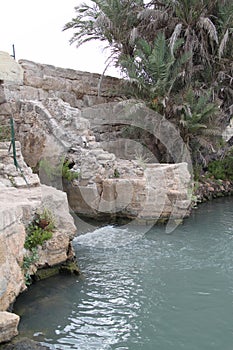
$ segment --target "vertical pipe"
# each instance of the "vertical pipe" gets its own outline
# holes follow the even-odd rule
[[[11,132],[11,140],[12,148],[13,152],[14,164],[16,168],[17,169],[18,169],[18,165],[16,155],[15,137],[14,122],[14,121],[13,117],[10,118]]]
[[[13,53],[12,57],[15,59],[15,47],[13,43],[12,47]]]

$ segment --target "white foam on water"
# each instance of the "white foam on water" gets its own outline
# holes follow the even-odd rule
[[[88,247],[102,248],[106,249],[111,248],[115,248],[120,247],[131,244],[135,241],[139,239],[144,235],[144,231],[139,230],[135,230],[128,228],[122,228],[110,225],[108,225],[97,229],[91,232],[77,236],[74,240],[74,244],[77,244]]]

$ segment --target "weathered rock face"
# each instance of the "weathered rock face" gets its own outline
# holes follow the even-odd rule
[[[38,250],[39,258],[36,263],[35,268],[46,266],[51,266],[66,261],[68,257],[67,253],[72,254],[70,250],[70,242],[74,236],[76,229],[69,211],[66,194],[51,187],[40,185],[39,179],[37,175],[31,173],[31,169],[27,167],[23,160],[18,142],[16,150],[21,168],[24,177],[20,176],[21,172],[14,167],[12,155],[7,155],[6,143],[0,143],[0,161],[1,165],[0,176],[0,184],[1,188],[0,197],[0,249],[1,253],[0,258],[0,310],[6,310],[15,299],[18,294],[25,288],[25,283],[22,268],[23,259],[25,254],[24,244],[26,234],[25,229],[32,219],[36,211],[40,209],[47,208],[52,212],[56,222],[56,230],[53,234],[53,238],[48,241]]]
[[[104,77],[101,87],[101,94],[99,97],[98,90],[101,75],[92,73],[77,71],[76,70],[59,68],[49,65],[40,64],[25,60],[20,60],[18,65],[24,72],[24,83],[22,86],[16,85],[11,87],[10,91],[8,91],[8,99],[17,99],[20,94],[21,99],[41,101],[48,98],[59,98],[66,102],[71,106],[76,108],[80,108],[110,101],[116,94],[117,87],[120,83],[119,79],[111,77]]]
[[[16,62],[8,53],[0,51],[0,80],[7,82],[12,82],[22,84],[23,82],[23,70],[21,66],[16,63]]]
[[[17,329],[19,321],[19,316],[16,315],[8,312],[0,312],[0,342],[6,342],[8,341],[17,335],[18,333]]]
[[[38,176],[32,173],[31,169],[27,167],[23,159],[20,148],[20,144],[17,141],[16,148],[17,160],[21,170],[16,170],[13,162],[13,158],[12,154],[8,152],[9,142],[2,142],[0,145],[0,250],[0,330],[1,328],[1,320],[4,320],[3,331],[0,331],[0,343],[9,339],[16,334],[15,328],[17,328],[18,318],[12,314],[12,320],[9,315],[4,316],[1,312],[7,310],[21,292],[26,288],[23,266],[24,257],[27,253],[24,247],[27,226],[33,219],[35,212],[41,211],[45,208],[49,209],[52,213],[55,219],[56,228],[51,239],[38,248],[38,258],[32,265],[30,269],[30,273],[34,273],[39,268],[56,265],[64,262],[69,258],[75,257],[71,247],[71,241],[75,234],[76,230],[72,217],[69,213],[67,198],[65,193],[44,185],[41,185]]]
[[[58,188],[64,188],[67,192],[70,205],[75,212],[93,217],[109,215],[115,217],[137,218],[141,220],[156,220],[160,217],[167,218],[171,215],[175,217],[183,217],[187,215],[190,202],[190,177],[191,161],[180,137],[173,125],[135,101],[124,101],[117,102],[117,98],[112,92],[112,87],[120,84],[119,79],[106,77],[103,81],[101,92],[101,96],[98,96],[99,75],[62,69],[22,60],[20,64],[24,71],[24,85],[5,85],[6,100],[11,102],[17,131],[17,136],[22,145],[22,150],[27,164],[32,167],[39,166],[39,175],[43,183],[54,185]],[[133,156],[144,151],[143,146],[133,142],[127,144],[116,139],[118,125],[123,126],[141,128],[165,145],[175,164],[169,164],[165,165],[156,163],[156,155],[152,155],[149,165],[141,159],[134,160]],[[61,174],[56,177],[55,184],[47,174],[57,172],[49,168],[57,169],[59,163],[64,156],[72,166],[72,172],[79,174],[78,178],[71,183],[63,182]],[[100,140],[96,139],[92,129],[99,130]],[[123,160],[121,156],[129,150],[127,158]],[[109,133],[109,126],[113,126],[113,134]],[[100,129],[106,129],[105,133],[100,135]]]
[[[75,212],[91,217],[95,217],[104,218],[105,216],[112,217],[123,217],[133,219],[142,223],[154,223],[158,220],[172,218],[174,219],[183,218],[189,214],[188,210],[190,202],[190,198],[187,190],[190,185],[190,175],[185,162],[178,164],[169,164],[161,166],[160,164],[148,165],[142,176],[138,176],[121,178],[112,178],[104,179],[99,183],[87,186],[75,186],[75,184],[68,185],[66,190],[68,195],[70,205]]]

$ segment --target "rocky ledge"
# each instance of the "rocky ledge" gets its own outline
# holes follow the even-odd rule
[[[21,152],[20,144],[17,141],[16,146],[17,161],[21,170],[17,170],[14,164],[13,156],[8,151],[9,147],[9,143],[1,141],[0,146],[0,256],[0,343],[8,341],[17,334],[17,327],[19,320],[18,316],[7,312],[18,295],[26,289],[26,274],[32,275],[39,269],[56,265],[63,263],[70,259],[75,259],[71,244],[71,242],[76,232],[76,228],[69,210],[66,194],[54,188],[45,185],[41,185],[39,179],[24,162]],[[37,247],[36,258],[32,260],[29,266],[25,270],[25,257],[30,259],[30,252],[25,247],[25,240],[27,236],[27,228],[32,221],[35,214],[45,208],[51,212],[55,221],[55,226],[51,238]]]
[[[199,180],[199,182],[195,184],[194,197],[194,201],[196,204],[206,202],[206,201],[221,197],[233,195],[233,181],[227,180],[216,179],[212,177],[213,178],[207,178],[203,175]]]
[[[49,348],[39,343],[26,338],[24,338],[17,341],[14,341],[10,344],[0,346],[0,349],[3,350],[48,350]]]

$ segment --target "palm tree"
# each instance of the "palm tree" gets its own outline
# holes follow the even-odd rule
[[[92,7],[86,4],[82,4],[76,7],[75,8],[77,16],[65,25],[64,30],[70,29],[74,29],[75,31],[70,41],[72,43],[76,43],[77,47],[78,47],[87,42],[93,40],[98,40],[106,42],[112,51],[112,55],[115,55],[116,61],[121,53],[129,55],[132,55],[134,47],[132,39],[131,31],[138,25],[139,21],[137,14],[143,6],[143,0],[138,0],[94,0]]]
[[[70,43],[76,43],[78,47],[88,41],[96,39],[107,42],[118,60],[121,54],[133,56],[136,45],[137,38],[142,38],[152,45],[158,33],[163,32],[166,38],[170,40],[173,45],[178,38],[183,38],[182,51],[191,53],[189,64],[189,78],[198,71],[204,70],[206,65],[212,66],[217,57],[221,58],[232,38],[232,14],[233,6],[230,0],[155,0],[145,4],[143,0],[92,0],[93,5],[82,4],[75,8],[77,16],[64,26],[64,30],[71,29],[75,30]]]
[[[206,167],[204,154],[216,153],[219,143],[221,139],[220,112],[218,107],[215,102],[212,101],[212,91],[202,91],[202,95],[198,95],[200,91],[194,91],[191,87],[182,94],[176,96],[176,101],[173,105],[173,109],[175,122],[179,127],[181,135],[186,144],[192,151],[193,158],[195,163],[203,162]]]
[[[182,40],[177,40],[172,47],[166,40],[164,33],[159,32],[153,45],[151,45],[144,39],[139,39],[137,42],[137,47],[134,52],[134,56],[122,55],[120,62],[121,67],[125,70],[129,78],[131,93],[134,93],[136,97],[146,99],[152,108],[160,112],[165,108],[170,95],[173,89],[178,87],[179,83],[182,87],[182,77],[184,73],[184,65],[190,56],[186,53],[176,57],[177,52],[182,44]]]
[[[207,147],[211,149],[213,145],[212,136],[219,133],[218,122],[220,117],[227,122],[232,109],[233,91],[232,85],[233,79],[233,5],[232,0],[153,0],[146,4],[143,0],[92,0],[92,6],[84,4],[76,7],[76,17],[64,26],[64,30],[70,29],[75,30],[70,43],[75,43],[79,46],[90,40],[102,40],[111,48],[111,56],[117,65],[121,67],[130,84],[130,90],[135,95],[149,102],[149,106],[163,114],[168,118],[172,118],[179,127],[185,141],[194,149],[200,150]],[[216,105],[220,106],[220,109],[216,109]]]

